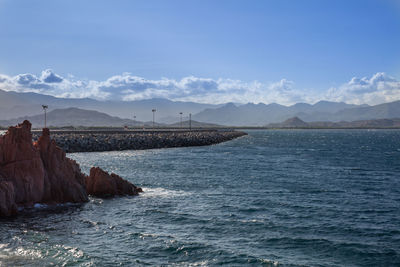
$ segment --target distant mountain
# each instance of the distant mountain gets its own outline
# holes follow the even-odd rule
[[[344,121],[367,120],[375,119],[392,118],[400,118],[400,101],[396,101],[394,102],[386,103],[373,106],[368,106],[364,105],[356,107],[347,108],[334,112],[329,113],[327,112],[301,113],[294,114],[303,120],[308,122],[313,121],[330,121],[335,122]]]
[[[349,121],[333,122],[305,122],[301,120],[301,119],[297,117],[293,117],[288,119],[283,122],[279,123],[272,123],[267,125],[266,127],[271,128],[400,128],[400,118],[386,119],[364,120],[353,121],[347,122]]]
[[[309,124],[301,120],[300,118],[296,117],[292,117],[280,123],[271,123],[267,125],[266,126],[266,127],[271,128],[305,128],[309,127]]]
[[[55,127],[70,126],[105,126],[112,127],[135,126],[139,126],[144,124],[141,122],[135,121],[128,119],[122,119],[118,117],[114,117],[107,114],[98,112],[96,111],[79,109],[77,108],[69,108],[67,109],[58,109],[48,112],[47,117],[47,125]],[[43,127],[44,123],[44,114],[22,117],[16,119],[6,120],[0,121],[0,125],[4,126],[8,126],[15,125],[22,122],[24,120],[29,120],[34,128],[38,128]]]
[[[228,126],[262,126],[271,123],[278,123],[293,117],[297,117],[305,122],[321,121],[332,122],[400,118],[400,101],[371,106],[365,105],[355,105],[338,102],[321,101],[315,104],[299,103],[289,106],[280,105],[275,103],[269,104],[255,104],[251,103],[240,105],[232,103],[221,105],[204,104],[189,102],[172,101],[165,99],[152,99],[136,101],[100,101],[88,98],[82,99],[76,99],[58,98],[51,96],[33,93],[26,93],[8,92],[0,90],[0,120],[6,120],[42,114],[42,104],[49,105],[49,111],[57,109],[76,108],[101,112],[121,118],[127,118],[142,121],[152,121],[152,109],[156,109],[155,116],[155,122],[169,124],[181,121],[179,112],[183,112],[182,120],[188,120],[188,114],[192,112],[192,120],[200,122]]]
[[[308,124],[297,117],[292,117],[294,118],[290,118],[279,124],[277,124],[281,127],[285,127],[283,128],[290,127],[296,127],[294,128],[301,127],[307,127],[308,125]]]
[[[69,108],[65,109],[59,109],[53,110],[47,113],[47,127],[65,127],[70,126],[77,127],[81,126],[86,127],[100,126],[109,127],[122,127],[126,126],[133,127],[152,127],[152,121],[143,122],[129,119],[123,119],[103,113],[97,111],[74,108]],[[44,114],[39,114],[41,115],[28,116],[7,120],[0,120],[0,129],[15,125],[24,121],[25,120],[29,120],[32,124],[32,128],[42,128],[44,125]],[[194,128],[203,128],[222,127],[219,125],[199,122],[191,120],[191,126]],[[155,126],[160,127],[173,127],[180,128],[181,126],[180,121],[172,124],[167,124],[155,123]],[[182,121],[182,128],[189,128],[189,121]]]
[[[341,110],[360,107],[360,106],[348,104],[340,102],[340,103],[324,101],[321,101],[313,105],[304,103],[300,103],[290,106],[285,106],[274,103],[266,105],[267,104],[255,104],[249,103],[241,106],[237,106],[232,103],[229,103],[224,106],[218,108],[208,109],[198,113],[193,116],[194,119],[200,121],[225,125],[246,126],[261,126],[270,123],[280,122],[289,118],[296,116],[298,114],[306,116],[311,116],[311,114],[321,115],[322,114],[331,114]]]
[[[205,123],[192,120],[191,122],[191,126],[195,128],[218,128],[223,126],[217,124]],[[179,128],[181,127],[181,123],[179,122],[170,124],[166,125],[169,127]],[[188,128],[190,125],[189,121],[182,121],[182,128]]]
[[[137,120],[146,121],[152,120],[152,109],[156,109],[156,121],[163,122],[163,118],[175,118],[171,121],[178,121],[180,117],[178,112],[183,112],[185,117],[190,113],[197,113],[207,108],[216,108],[222,105],[203,104],[191,102],[172,101],[165,99],[153,99],[133,101],[100,101],[88,98],[81,99],[65,98],[58,98],[46,95],[34,93],[25,93],[11,92],[0,90],[0,120],[10,119],[25,116],[37,115],[42,113],[42,109],[41,105],[45,104],[49,106],[49,111],[57,109],[63,109],[72,107],[103,112],[115,116],[132,119],[135,115]]]

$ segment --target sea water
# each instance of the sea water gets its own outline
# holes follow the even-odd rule
[[[144,193],[136,197],[119,197],[112,199],[91,198],[89,203],[78,205],[39,206],[30,210],[24,210],[17,218],[0,220],[0,266],[45,266],[49,265],[70,266],[139,266],[143,265],[200,266],[224,265],[229,266],[400,266],[400,130],[273,130],[269,131],[248,131],[249,135],[232,141],[213,146],[114,152],[67,154],[80,164],[86,174],[92,166],[99,166],[108,171],[117,173],[137,185],[143,187]]]

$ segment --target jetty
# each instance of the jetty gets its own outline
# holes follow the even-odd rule
[[[248,134],[244,132],[231,130],[232,129],[197,129],[193,130],[177,129],[147,129],[143,130],[139,129],[129,130],[101,129],[99,130],[52,130],[52,138],[66,153],[85,152],[117,151],[126,150],[137,150],[161,148],[183,147],[212,145],[231,140]],[[37,140],[42,133],[38,131],[32,131],[32,135],[33,141]]]

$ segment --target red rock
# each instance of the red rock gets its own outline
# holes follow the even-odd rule
[[[61,148],[56,145],[55,141],[50,139],[50,132],[46,127],[38,141],[33,144],[39,150],[45,171],[44,183],[45,185],[45,190],[43,195],[42,202],[58,202],[56,203],[68,202],[79,203],[88,201],[87,194],[85,188],[85,176],[81,171],[79,165],[73,160],[67,158],[65,153]]]
[[[91,168],[89,177],[87,177],[86,182],[86,187],[88,194],[99,197],[108,197],[118,195],[136,195],[140,192],[142,192],[142,189],[137,187],[119,176],[113,173],[111,175],[101,169],[97,167]]]
[[[0,216],[8,216],[15,215],[17,212],[17,206],[15,202],[15,194],[14,187],[12,183],[13,182],[5,181],[0,181]]]
[[[31,125],[29,121],[25,121],[15,127],[10,127],[6,134],[0,137],[0,173],[2,177],[0,191],[0,216],[5,216],[13,214],[16,210],[16,205],[20,206],[31,205],[35,203],[50,203],[83,202],[88,201],[87,195],[84,182],[85,177],[81,172],[77,163],[65,157],[65,153],[50,139],[48,128],[43,130],[43,136],[34,144],[32,144]]]
[[[31,136],[31,125],[29,121],[25,121],[22,123],[15,127],[10,127],[5,135],[0,138],[0,171],[3,175],[4,179],[11,181],[14,187],[16,203],[33,203],[42,201],[44,190],[44,182],[45,172],[40,154],[38,150],[33,147]]]
[[[132,195],[138,194],[142,190],[115,174],[110,175],[99,168],[92,168],[89,178],[82,173],[78,164],[73,160],[67,158],[65,153],[50,137],[50,132],[48,128],[43,129],[42,135],[36,143],[32,144],[31,124],[28,120],[14,127],[10,127],[5,135],[0,137],[0,216],[9,216],[15,214],[18,206],[22,206],[31,205],[35,203],[62,203],[69,202],[76,203],[87,202],[88,198],[87,193],[97,196]]]

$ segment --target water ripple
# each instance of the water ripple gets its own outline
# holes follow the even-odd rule
[[[85,173],[94,165],[116,172],[144,189],[144,193],[136,197],[122,197],[104,200],[92,198],[85,205],[41,206],[25,210],[16,218],[0,220],[0,266],[153,266],[363,266],[400,266],[400,131],[384,130],[373,131],[355,130],[288,130],[284,131],[249,131],[249,136],[214,146],[155,150],[69,154],[77,160]]]

